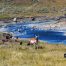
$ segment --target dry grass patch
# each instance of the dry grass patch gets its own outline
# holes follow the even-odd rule
[[[0,66],[65,66],[66,64],[66,59],[64,57],[64,53],[66,52],[65,49],[66,51],[66,46],[62,44],[56,45],[55,43],[54,45],[50,44],[40,43],[42,42],[38,43],[42,46],[43,46],[43,49],[37,49],[37,50],[30,46],[31,47],[28,47],[25,45],[24,44],[22,45],[11,43],[10,45],[10,43],[6,46],[0,46]]]

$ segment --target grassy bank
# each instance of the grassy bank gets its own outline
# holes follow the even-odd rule
[[[19,45],[19,43],[9,42],[5,43],[5,45],[1,43],[0,44],[0,66],[66,66],[66,58],[64,58],[64,53],[66,53],[66,45],[62,44],[47,44],[43,42],[39,42],[39,45],[43,47],[43,49],[37,49],[36,51],[36,48],[35,50],[33,46],[27,46],[25,41],[23,41],[23,45]]]
[[[9,40],[11,41],[6,42],[3,44],[1,40],[0,43],[0,66],[66,66],[66,58],[64,58],[64,53],[66,53],[66,45],[62,44],[48,44],[44,42],[39,42],[39,45],[43,47],[42,49],[35,49],[35,47],[33,46],[27,46],[27,42],[24,40],[23,39],[23,44],[21,45],[20,46],[19,42],[15,42],[14,40]],[[2,33],[0,33],[0,39],[4,38],[2,37]]]

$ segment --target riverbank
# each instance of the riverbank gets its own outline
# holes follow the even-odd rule
[[[11,66],[16,66],[14,65],[19,66],[25,66],[23,65],[28,66],[62,66],[60,65],[65,66],[66,64],[66,59],[64,57],[64,53],[66,53],[66,45],[62,44],[52,44],[54,45],[50,44],[46,44],[42,42],[41,42],[38,44],[44,48],[40,49],[36,49],[38,50],[34,49],[33,45],[32,47],[30,46],[26,46],[26,44],[24,41],[22,45],[21,45],[18,43],[10,42],[12,43],[7,42],[6,45],[0,43],[0,66],[6,66],[4,65]]]
[[[13,22],[13,19],[16,18],[18,23],[19,22],[26,20],[27,21],[32,21],[32,18],[34,18],[33,22],[34,21],[37,21],[35,20],[39,21],[40,19],[40,21],[47,20],[54,20],[60,22],[61,21],[65,21],[66,19],[66,15],[61,15],[63,16],[54,16],[56,17],[50,16],[52,17],[46,16],[26,16],[28,17],[24,16],[20,17],[15,16],[17,17],[14,17],[10,18],[12,17],[4,18],[0,18],[0,23],[6,23]]]

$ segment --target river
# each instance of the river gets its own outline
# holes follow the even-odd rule
[[[54,24],[58,21],[49,20],[47,21],[39,21],[35,22],[37,21],[30,22],[26,22],[18,23],[20,22],[13,24],[11,24],[7,25],[0,28],[0,32],[7,32],[12,33],[14,37],[25,38],[34,38],[32,37],[38,36],[39,40],[40,40],[53,44],[62,44],[60,43],[66,44],[66,25],[64,28],[62,27],[59,29],[58,27],[54,28],[51,28],[49,25]],[[53,26],[54,25],[52,25],[52,26]],[[62,30],[62,28],[63,28],[63,29]]]

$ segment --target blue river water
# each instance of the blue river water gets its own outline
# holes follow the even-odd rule
[[[55,44],[59,43],[59,44],[63,43],[66,44],[66,36],[62,34],[64,34],[64,32],[61,32],[49,30],[44,30],[36,28],[34,28],[27,25],[29,25],[34,24],[32,25],[41,24],[41,22],[33,22],[35,23],[27,22],[29,23],[26,22],[24,23],[22,23],[10,24],[4,27],[4,28],[8,29],[7,32],[9,32],[13,33],[14,38],[15,37],[24,38],[32,38],[36,36],[38,36],[39,40],[45,41],[49,43]],[[45,22],[48,23],[50,22]],[[44,25],[44,22],[43,23]]]

